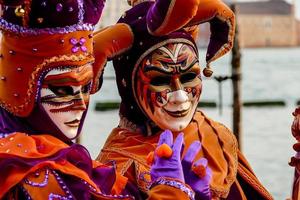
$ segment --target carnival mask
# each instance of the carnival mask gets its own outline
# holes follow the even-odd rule
[[[189,124],[193,117],[200,97],[202,87],[200,73],[200,67],[198,61],[198,57],[195,51],[191,46],[184,43],[170,43],[155,50],[143,59],[135,75],[136,82],[135,91],[136,97],[140,106],[150,119],[162,129],[169,129],[173,131],[181,131]]]
[[[41,102],[42,106],[50,118],[63,134],[70,139],[74,139],[78,134],[79,127],[84,113],[87,109],[89,101],[89,95],[91,87],[91,82],[93,75],[92,66],[89,64],[83,66],[72,68],[54,69],[47,73],[42,83],[41,96]]]

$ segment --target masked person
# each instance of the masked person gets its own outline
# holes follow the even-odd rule
[[[293,145],[293,149],[297,152],[296,155],[291,158],[290,166],[295,167],[294,178],[293,182],[292,195],[292,200],[300,198],[300,155],[300,107],[297,107],[293,113],[294,119],[294,120],[291,127],[292,134],[295,138],[297,141],[297,143]]]
[[[0,174],[0,199],[127,199],[134,198],[126,192],[127,178],[116,173],[113,165],[105,165],[92,161],[88,152],[83,146],[71,142],[78,137],[81,131],[87,111],[91,91],[99,88],[97,74],[93,71],[105,63],[107,57],[118,52],[125,44],[116,40],[112,41],[113,31],[123,32],[124,26],[120,25],[98,32],[93,39],[93,29],[101,14],[105,1],[81,1],[77,0],[61,1],[34,0],[30,1],[16,0],[0,0],[2,12],[0,20],[0,26],[2,33],[0,48]],[[155,183],[149,193],[149,199],[164,199],[156,195],[169,191],[171,186],[162,182]],[[178,183],[179,188],[172,187],[172,191],[183,199],[193,198],[193,190],[183,183]],[[96,48],[105,49],[107,54],[96,54],[98,59],[94,60],[93,41],[97,41]],[[152,167],[158,172],[161,166],[157,161]],[[164,171],[159,173],[165,177],[171,177]],[[181,163],[176,163],[180,172]],[[153,171],[153,177],[158,175]]]
[[[207,66],[204,70],[204,75],[208,76],[212,74],[210,63],[230,50],[232,46],[234,33],[234,15],[230,9],[219,0],[187,1],[180,0],[168,1],[158,0],[154,1],[131,1],[134,5],[130,10],[126,11],[120,19],[118,23],[128,23],[134,35],[134,41],[127,51],[113,59],[119,93],[121,97],[120,116],[119,126],[113,129],[98,157],[98,161],[105,162],[114,159],[117,163],[117,170],[124,175],[139,189],[141,199],[145,198],[148,186],[151,182],[150,171],[150,166],[147,162],[147,154],[155,149],[161,132],[166,129],[170,129],[176,137],[180,132],[184,132],[184,142],[187,147],[194,141],[199,141],[202,147],[201,151],[196,155],[196,159],[207,158],[207,165],[212,171],[212,176],[209,188],[213,199],[273,199],[264,188],[255,176],[248,163],[239,150],[234,135],[223,125],[209,118],[203,113],[196,109],[199,101],[202,89],[202,84],[197,47],[191,33],[191,26],[204,22],[210,22],[211,37],[206,56]],[[204,185],[191,185],[196,194],[196,199],[203,199],[203,193]],[[190,180],[190,174],[188,170],[185,174],[185,180]],[[186,148],[183,153],[187,152]]]

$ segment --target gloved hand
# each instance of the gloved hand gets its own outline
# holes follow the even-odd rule
[[[150,171],[150,173],[152,181],[154,181],[161,177],[164,177],[177,179],[183,182],[184,182],[184,178],[182,166],[181,161],[181,151],[183,144],[183,133],[180,133],[177,137],[173,144],[173,136],[171,131],[167,130],[160,135],[159,143],[158,141],[158,146],[154,153],[154,161]]]
[[[212,176],[212,172],[211,169],[206,165],[208,164],[207,159],[203,158],[201,158],[195,162],[193,163],[195,157],[200,150],[201,148],[201,143],[198,141],[196,141],[191,144],[184,157],[182,161],[182,165],[184,173],[185,183],[187,184],[194,190],[195,194],[195,199],[198,200],[210,200],[211,196],[209,184]]]

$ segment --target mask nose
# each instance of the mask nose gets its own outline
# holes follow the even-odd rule
[[[179,78],[179,76],[175,76],[177,77],[173,77],[172,80],[172,86],[174,91],[181,90],[183,90],[183,87]]]
[[[88,99],[90,97],[85,96],[88,94],[85,94],[80,90],[78,94],[77,94],[75,98],[76,98],[76,103],[74,105],[73,109],[76,110],[81,111],[85,111],[87,109]]]
[[[185,91],[181,90],[177,90],[177,91],[172,92],[170,98],[169,97],[169,102],[175,104],[180,104],[185,102],[188,101],[188,97]]]

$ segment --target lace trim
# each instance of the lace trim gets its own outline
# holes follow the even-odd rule
[[[173,187],[179,189],[183,192],[187,194],[189,198],[189,199],[193,200],[195,199],[195,195],[194,191],[190,188],[188,187],[183,183],[178,180],[170,179],[162,177],[158,179],[152,183],[149,189],[150,189],[158,185],[165,185]]]

